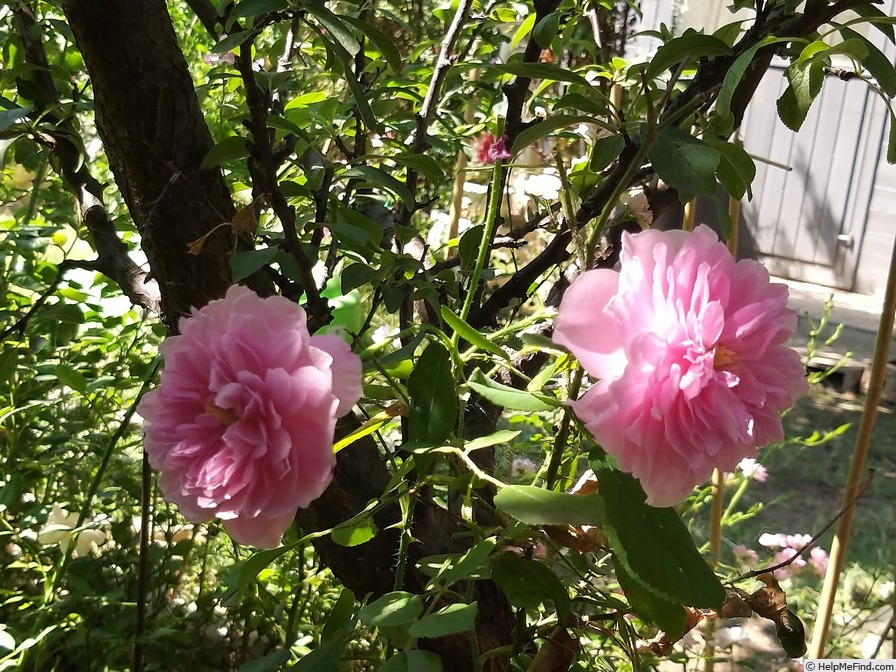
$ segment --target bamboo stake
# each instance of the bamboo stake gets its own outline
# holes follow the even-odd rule
[[[712,475],[712,502],[710,516],[710,526],[709,537],[710,555],[713,563],[718,563],[721,557],[722,521],[724,513],[725,483],[726,474],[715,468]],[[740,211],[740,199],[729,198],[728,210],[731,221],[731,229],[727,244],[730,253],[736,260],[738,242]],[[710,640],[715,629],[715,622],[708,620],[706,631],[707,643],[705,649],[705,661],[704,668],[705,672],[713,672],[715,650]],[[685,230],[693,230],[696,213],[696,199],[686,205],[684,218]],[[732,141],[739,146],[742,144],[736,134]]]
[[[884,304],[876,340],[869,385],[857,435],[846,486],[843,495],[843,508],[847,509],[839,522],[832,544],[815,626],[807,658],[822,658],[824,653],[837,589],[845,558],[855,507],[849,506],[858,491],[864,470],[877,410],[886,377],[890,344],[892,339],[896,309],[896,239],[893,247]]]

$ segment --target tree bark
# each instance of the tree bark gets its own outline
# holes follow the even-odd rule
[[[163,0],[67,0],[62,6],[85,62],[93,85],[96,125],[118,185],[142,239],[152,272],[160,286],[163,319],[174,331],[179,317],[225,293],[231,282],[227,253],[234,247],[229,229],[223,228],[210,237],[199,256],[188,254],[188,244],[234,216],[235,210],[220,170],[199,170],[200,163],[214,143],[203,118],[186,63],[180,49]]]
[[[199,256],[188,254],[188,244],[232,217],[235,210],[220,170],[199,170],[200,163],[213,144],[163,0],[65,0],[63,7],[89,72],[93,88],[97,127],[118,185],[141,236],[153,275],[159,283],[164,318],[170,330],[176,331],[177,318],[225,293],[231,283],[228,256],[233,244],[229,229],[212,234]],[[299,523],[306,532],[328,529],[360,512],[371,499],[381,497],[391,477],[374,443],[363,440],[340,454],[334,481],[324,495],[298,514]],[[378,513],[375,520],[382,531],[368,543],[352,548],[341,547],[326,538],[315,543],[321,558],[339,579],[361,599],[370,594],[377,596],[393,589],[397,531],[384,529],[400,520],[400,508],[395,504]],[[468,543],[457,533],[467,528],[443,508],[423,499],[418,502],[404,588],[422,592],[427,582],[414,563],[427,555],[464,552]],[[511,643],[514,624],[510,607],[495,583],[479,580],[472,588],[480,606],[477,627],[478,648],[481,653]],[[474,670],[473,650],[465,634],[420,643],[443,656],[445,670]],[[503,657],[492,657],[484,666],[485,671],[504,669]]]

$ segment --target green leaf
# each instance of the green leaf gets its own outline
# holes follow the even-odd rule
[[[706,142],[720,153],[720,161],[717,167],[716,174],[720,182],[726,189],[731,196],[738,200],[742,199],[746,192],[752,199],[751,185],[755,177],[756,171],[755,163],[748,153],[741,146],[713,138],[706,138]]]
[[[892,19],[880,9],[870,3],[856,7],[852,7],[852,11],[861,16],[868,19],[871,24],[879,30],[892,42],[896,42],[896,34],[891,23]]]
[[[576,494],[556,492],[535,486],[513,485],[502,488],[495,496],[494,501],[496,507],[524,523],[534,525],[572,525],[577,526],[586,525],[599,526],[605,523],[603,499],[597,494]]]
[[[333,607],[321,632],[321,642],[328,642],[333,640],[337,637],[339,632],[352,625],[355,606],[355,597],[351,590],[347,588],[343,588]]]
[[[862,60],[862,65],[868,70],[878,83],[882,91],[890,98],[896,97],[896,71],[892,60],[872,43],[858,33],[847,28],[841,28],[840,33],[849,38],[860,41],[864,44],[867,54]]]
[[[402,651],[388,659],[380,669],[380,672],[442,672],[443,667],[441,658],[437,654],[427,651],[412,649]]]
[[[369,541],[375,537],[379,529],[370,515],[357,520],[353,518],[348,524],[341,524],[334,528],[330,536],[336,544],[346,547],[353,547],[361,545]]]
[[[485,376],[480,369],[475,369],[468,379],[471,388],[488,400],[507,409],[533,412],[550,410],[551,406],[541,399],[526,391],[519,390],[496,382]]]
[[[891,107],[889,110],[890,116],[890,124],[888,136],[887,157],[887,162],[890,164],[896,164],[896,115]]]
[[[354,73],[352,62],[352,56],[339,44],[330,40],[318,29],[318,33],[329,53],[335,56],[334,63],[345,79],[351,92],[351,100],[355,106],[362,121],[367,129],[374,133],[378,131],[378,123],[367,99],[366,94]]]
[[[609,100],[596,89],[592,88],[586,95],[578,91],[571,92],[565,95],[556,102],[552,107],[552,111],[557,112],[566,109],[573,109],[585,112],[596,117],[604,117],[609,116]],[[600,125],[608,130],[614,130],[609,125],[601,123]]]
[[[807,61],[805,65],[793,64],[787,69],[786,74],[789,84],[787,88],[777,102],[777,109],[780,120],[791,130],[798,131],[804,122],[813,102],[820,92],[824,76],[823,63],[818,61]]]
[[[733,119],[730,109],[731,100],[747,69],[755,56],[756,52],[762,48],[778,42],[789,42],[789,39],[781,38],[766,37],[739,56],[726,73],[715,106],[717,117],[717,123],[720,127],[717,132],[721,135],[727,135],[733,127]]]
[[[88,386],[88,382],[85,376],[66,363],[60,363],[54,367],[54,372],[59,381],[73,390],[83,395],[87,395]]]
[[[303,657],[293,666],[289,668],[289,672],[337,672],[340,668],[340,664],[348,638],[352,634],[350,629],[346,628],[336,637],[330,641],[322,643]]]
[[[424,606],[422,596],[402,591],[397,591],[386,594],[362,608],[359,613],[359,618],[362,623],[372,627],[398,626],[407,624],[416,621],[423,611]]]
[[[232,274],[232,278],[234,282],[238,282],[256,272],[274,260],[280,252],[280,248],[276,247],[270,247],[262,249],[239,251],[232,255],[229,260]]]
[[[461,264],[461,270],[467,272],[473,268],[481,242],[484,230],[483,225],[477,225],[467,230],[461,237],[458,244],[458,254]]]
[[[521,23],[511,39],[511,49],[515,49],[519,44],[532,30],[535,24],[536,16],[536,12],[530,12]]]
[[[664,129],[648,151],[648,156],[660,178],[679,191],[680,195],[713,195],[716,190],[715,170],[720,160],[719,152],[705,143],[679,128],[669,126]]]
[[[341,274],[341,286],[343,291],[347,292],[367,284],[371,282],[376,276],[377,272],[367,264],[361,263],[354,263],[345,267]]]
[[[457,582],[468,578],[478,572],[487,561],[496,544],[496,537],[489,537],[478,542],[469,549],[440,577],[440,581],[446,588]]]
[[[246,138],[239,136],[230,136],[223,139],[214,146],[209,151],[203,159],[200,165],[200,170],[205,170],[213,168],[223,163],[243,158],[249,155]]]
[[[5,131],[8,129],[20,119],[24,117],[34,108],[31,104],[23,107],[14,107],[10,109],[6,109],[0,110],[0,132]]]
[[[229,34],[213,46],[212,53],[225,53],[238,47],[255,34],[256,30],[244,30],[238,32]]]
[[[461,337],[472,345],[484,351],[489,352],[509,361],[510,357],[501,347],[493,343],[485,336],[466,322],[453,312],[448,307],[443,305],[441,308],[441,315],[443,320]]]
[[[327,224],[338,238],[350,240],[362,246],[379,246],[384,234],[383,227],[366,215],[341,204],[337,204],[335,209],[336,221]]]
[[[470,631],[474,628],[477,611],[477,602],[466,604],[457,603],[449,605],[436,612],[423,617],[416,623],[411,626],[409,633],[412,637],[423,638],[436,638],[458,633]]]
[[[569,611],[570,601],[568,593],[563,583],[545,564],[524,558],[510,552],[505,552],[492,558],[492,578],[505,594],[509,602],[516,607],[535,609],[549,600],[553,602],[563,622],[565,615]]]
[[[407,388],[410,398],[410,407],[408,413],[408,428],[410,441],[427,445],[439,445],[444,443],[452,433],[457,418],[458,404],[450,356],[448,352],[440,343],[432,342],[425,349],[415,365],[407,383]]]
[[[559,81],[581,85],[591,90],[591,84],[583,76],[571,71],[546,63],[530,63],[514,62],[512,63],[493,65],[483,63],[484,67],[523,78],[540,80]]]
[[[668,637],[670,641],[677,641],[683,633],[686,623],[686,612],[682,605],[667,600],[654,594],[630,576],[620,562],[614,556],[613,563],[617,579],[625,595],[635,614],[645,621],[661,629]]]
[[[560,129],[581,123],[596,123],[595,119],[589,116],[569,115],[557,115],[559,116],[550,117],[537,122],[526,128],[518,134],[513,143],[510,154],[515,155],[534,142],[551,134]]]
[[[5,346],[0,356],[0,383],[5,383],[11,378],[17,369],[22,352],[17,348],[9,346]]]
[[[424,175],[434,181],[442,181],[445,177],[445,172],[431,156],[424,154],[419,155],[407,154],[393,156],[375,158],[385,158],[396,163],[407,166]]]
[[[273,652],[259,659],[249,661],[243,664],[238,668],[238,672],[269,672],[280,669],[282,665],[290,659],[291,655],[290,651],[282,649]]]
[[[306,1],[302,3],[302,8],[315,18],[338,42],[339,45],[347,52],[353,56],[357,54],[360,49],[360,44],[352,33],[344,23],[341,18],[328,9],[322,2],[312,1]]]
[[[650,80],[681,62],[703,57],[723,55],[728,53],[730,48],[725,42],[714,36],[701,33],[690,32],[669,41],[659,48],[646,69],[646,75]]]
[[[357,178],[363,181],[377,185],[388,190],[400,198],[407,208],[413,209],[415,205],[415,201],[413,196],[405,183],[400,181],[388,173],[380,169],[370,166],[356,166],[343,172],[340,177],[347,178]]]
[[[281,11],[289,7],[287,0],[243,0],[232,9],[231,17],[252,17],[273,12]]]
[[[532,36],[536,43],[543,49],[548,49],[558,32],[562,13],[555,10],[541,19],[535,26],[532,32]]]
[[[600,172],[617,159],[622,152],[625,146],[625,138],[620,134],[615,134],[610,136],[598,139],[593,145],[589,168],[596,172]]]
[[[466,442],[464,451],[469,452],[492,446],[511,442],[522,433],[518,430],[499,430],[491,434],[476,438]]]
[[[385,60],[395,74],[401,71],[402,65],[400,52],[392,39],[375,26],[358,18],[347,15],[339,17],[344,21],[349,23],[359,30],[379,49]]]
[[[646,504],[646,496],[636,478],[596,461],[592,465],[598,477],[600,494],[604,502],[607,524],[604,528],[615,556],[629,574],[652,593],[668,601],[698,607],[719,609],[725,598],[725,591],[715,574],[697,550],[687,528],[674,508],[656,508]]]

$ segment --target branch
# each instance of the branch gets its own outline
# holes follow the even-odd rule
[[[45,144],[58,160],[57,169],[78,204],[80,214],[93,240],[98,256],[90,268],[102,273],[115,282],[132,302],[155,313],[160,311],[159,289],[156,283],[148,280],[147,273],[129,257],[127,246],[121,241],[102,203],[103,186],[90,173],[79,149],[71,139],[77,133],[70,121],[61,119],[48,108],[60,102],[59,94],[50,75],[48,62],[33,9],[27,4],[23,4],[15,11],[16,27],[24,45],[27,59],[34,68],[34,78],[43,89],[44,99],[35,106],[34,118],[50,123],[54,129],[46,133],[54,140]],[[54,282],[59,283],[61,273]]]
[[[197,17],[211,37],[217,41],[219,39],[218,30],[218,24],[220,16],[215,8],[209,0],[186,0],[186,4],[193,10]]]
[[[16,332],[23,333],[28,323],[34,315],[46,302],[54,293],[66,272],[74,268],[82,268],[95,271],[98,270],[97,266],[97,262],[83,261],[77,261],[66,259],[57,266],[57,273],[53,280],[41,296],[35,301],[27,312],[14,323],[0,334],[0,341],[4,341],[11,335]]]
[[[288,204],[279,186],[276,173],[276,163],[272,148],[271,137],[267,124],[267,104],[260,92],[255,76],[252,59],[253,40],[249,39],[241,45],[236,64],[244,83],[246,100],[250,115],[249,127],[251,133],[249,170],[253,180],[253,197],[267,196],[275,213],[281,222],[284,234],[283,249],[295,259],[299,270],[301,284],[306,293],[309,316],[312,320],[312,328],[318,328],[329,322],[331,318],[328,302],[321,297],[311,272],[312,265],[302,248],[297,230],[295,209]]]

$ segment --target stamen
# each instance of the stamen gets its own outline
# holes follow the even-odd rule
[[[730,349],[720,345],[717,345],[714,350],[714,361],[713,366],[715,370],[721,370],[727,368],[738,361],[738,357],[736,353]]]
[[[237,422],[241,417],[231,410],[218,407],[213,404],[206,404],[205,408],[206,412],[222,422],[224,424],[229,426]]]

